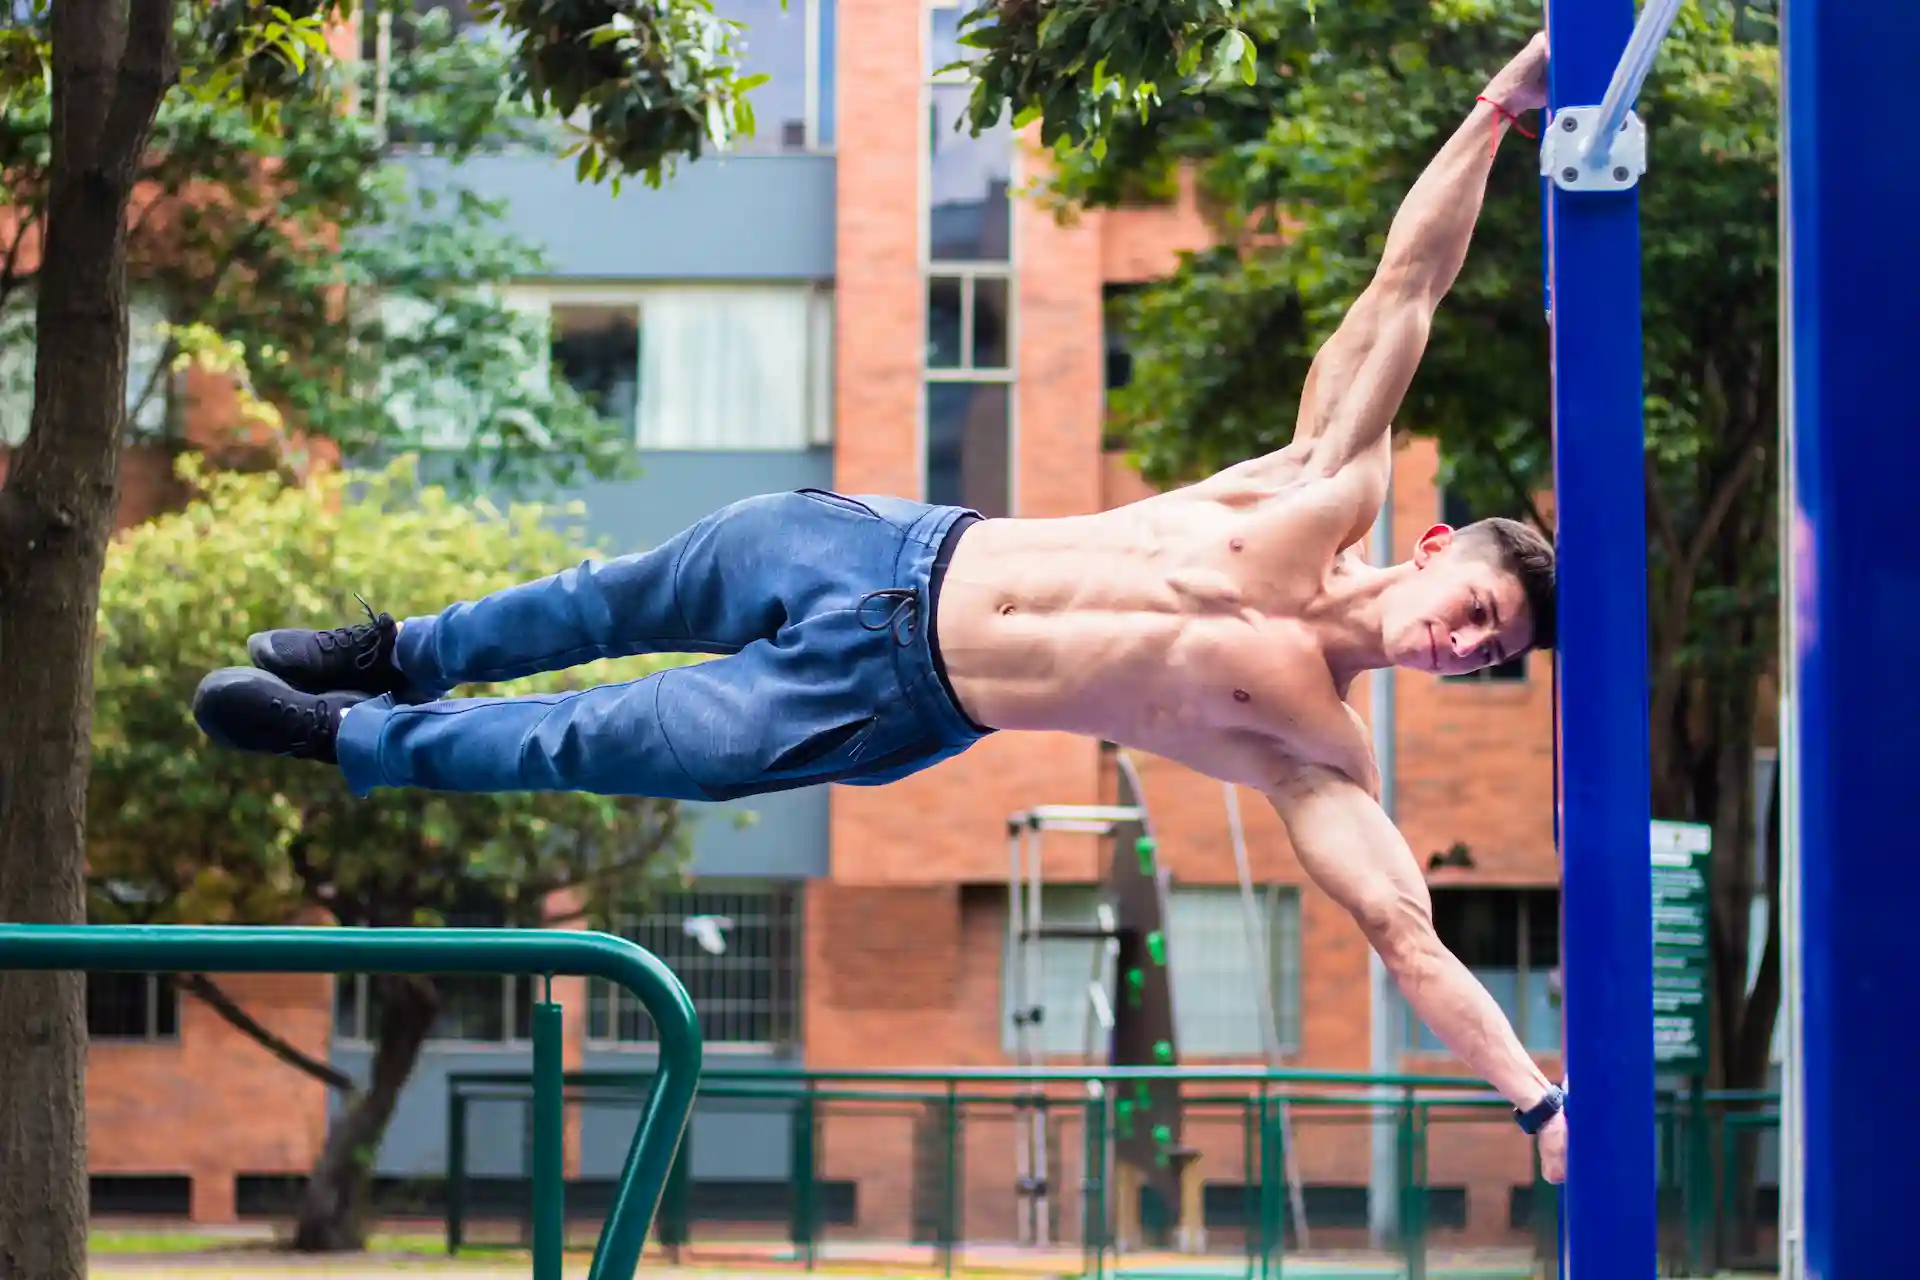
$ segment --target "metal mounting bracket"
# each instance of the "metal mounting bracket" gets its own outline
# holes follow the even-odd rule
[[[1616,135],[1604,147],[1596,136],[1603,107],[1563,107],[1556,112],[1544,133],[1540,150],[1541,172],[1564,191],[1622,191],[1632,189],[1647,169],[1646,130],[1643,122],[1629,109]]]

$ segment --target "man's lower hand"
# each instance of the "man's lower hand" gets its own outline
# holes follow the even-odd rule
[[[1537,1137],[1539,1154],[1543,1175],[1548,1182],[1556,1185],[1564,1182],[1566,1175],[1568,1134],[1565,1113],[1554,1116],[1540,1131]]]

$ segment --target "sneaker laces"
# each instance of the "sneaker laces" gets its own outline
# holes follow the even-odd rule
[[[338,649],[347,652],[355,670],[368,671],[380,663],[382,640],[393,631],[393,620],[386,614],[376,614],[365,600],[356,593],[356,598],[367,615],[368,621],[316,632],[316,642],[324,653]]]
[[[302,735],[294,750],[310,746],[329,737],[333,731],[335,718],[332,705],[322,696],[304,705],[284,699],[275,699],[274,704],[282,722],[289,730]]]

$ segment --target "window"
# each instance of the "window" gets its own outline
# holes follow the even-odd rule
[[[453,974],[432,976],[441,1007],[427,1038],[432,1041],[489,1044],[529,1041],[532,1006],[537,999],[532,975]],[[335,988],[335,1034],[346,1040],[371,1043],[377,1036],[380,1014],[380,983],[370,974],[338,976]],[[491,928],[523,923],[509,918],[508,911],[484,883],[468,882],[457,891],[457,905],[441,914],[448,927]]]
[[[664,895],[647,913],[621,921],[618,932],[660,957],[688,988],[705,1043],[758,1047],[785,1046],[798,1042],[800,946],[798,884],[770,887],[709,887]],[[657,1037],[648,1014],[632,994],[597,978],[589,982],[588,1039],[603,1044],[652,1045]]]
[[[1141,285],[1125,283],[1110,283],[1103,286],[1103,340],[1105,361],[1104,388],[1109,392],[1128,386],[1132,380],[1133,358],[1130,337],[1121,311],[1129,297],[1139,292]]]
[[[927,388],[926,471],[926,502],[970,507],[990,517],[1007,515],[1006,488],[1010,464],[1007,425],[1010,414],[1011,385],[1002,383],[930,383]]]
[[[440,1001],[440,1010],[428,1037],[430,1041],[481,1044],[521,1043],[530,1039],[532,1006],[537,1000],[532,976],[461,975],[441,975],[433,979]],[[379,985],[371,975],[339,975],[335,988],[335,1034],[343,1040],[372,1044],[378,1030],[380,1011]]]
[[[754,135],[738,139],[730,150],[739,155],[804,151],[831,146],[834,134],[834,37],[837,0],[715,0],[711,7],[717,18],[743,24],[731,36],[743,76],[766,74],[770,80],[748,93],[757,120]],[[376,68],[375,111],[382,110],[391,63],[408,56],[419,43],[413,18],[436,10],[445,13],[455,32],[490,39],[500,28],[477,17],[468,0],[383,0],[364,15],[361,28],[361,58]],[[394,141],[408,141],[405,126],[394,127]]]
[[[1560,895],[1557,888],[1509,889],[1437,888],[1432,891],[1434,922],[1442,942],[1481,980],[1514,1025],[1524,1045],[1531,1051],[1551,1053],[1561,1049],[1561,1021],[1554,990],[1560,958]],[[1449,1050],[1407,1009],[1407,1042],[1413,1052],[1446,1054]]]
[[[173,379],[160,367],[168,345],[160,329],[167,319],[165,311],[152,301],[135,298],[130,307],[126,402],[129,430],[142,433],[158,433],[166,429]],[[29,428],[34,394],[35,333],[35,300],[30,290],[18,289],[0,307],[0,445],[16,445],[24,441]]]
[[[951,0],[936,0],[927,13],[928,133],[925,242],[926,248],[924,495],[929,502],[967,506],[993,517],[1011,513],[1013,382],[1015,342],[1011,188],[1014,158],[1012,127],[1005,119],[977,139],[960,127],[970,90],[964,73],[940,70],[972,53],[958,44],[958,25],[964,10]]]
[[[146,973],[90,972],[86,976],[86,1008],[88,1036],[94,1040],[169,1041],[179,1039],[179,995],[173,984],[159,975]]]
[[[524,286],[513,291],[516,305],[549,317],[551,367],[603,413],[632,423],[639,448],[653,450],[799,450],[831,442],[832,294],[820,288],[790,285],[699,284],[600,289]]]
[[[1267,1047],[1258,1009],[1261,994],[1240,891],[1234,887],[1176,886],[1170,892],[1167,928],[1176,1032],[1182,1057],[1265,1057]],[[1046,938],[1030,944],[1028,963],[1037,964],[1043,1013],[1039,1041],[1044,1054],[1080,1057],[1104,1054],[1105,1038],[1093,1016],[1089,988],[1097,980],[1111,996],[1114,975],[1101,940]],[[1256,916],[1262,930],[1276,1030],[1283,1048],[1297,1048],[1300,1032],[1300,920],[1298,891],[1288,885],[1256,888]],[[1044,886],[1041,913],[1048,924],[1094,924],[1102,892],[1097,886]],[[1012,1050],[1013,960],[1011,933],[1005,939],[1003,1042]]]
[[[1506,683],[1524,681],[1527,677],[1527,654],[1521,653],[1503,662],[1482,668],[1468,674],[1441,677],[1446,683],[1501,682]],[[1440,521],[1455,529],[1460,529],[1482,518],[1464,497],[1449,489],[1442,489]]]
[[[812,286],[707,284],[618,287],[574,287],[527,284],[508,290],[503,305],[529,318],[533,343],[544,329],[546,344],[524,350],[528,381],[540,385],[556,373],[602,414],[628,425],[641,449],[730,451],[799,450],[831,443],[832,294]],[[388,409],[429,448],[460,448],[491,411],[467,385],[452,377],[413,377],[404,401],[388,389]],[[452,320],[418,299],[391,297],[381,303],[390,348],[388,388],[432,346],[422,325]]]

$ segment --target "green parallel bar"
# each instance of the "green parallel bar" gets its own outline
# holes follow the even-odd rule
[[[1683,1150],[1676,1151],[1682,1168],[1681,1192],[1686,1238],[1686,1260],[1690,1275],[1705,1273],[1708,1244],[1712,1223],[1712,1181],[1711,1152],[1706,1094],[1699,1079],[1695,1077],[1689,1090],[1686,1118],[1682,1128],[1686,1136]],[[1682,1148],[1677,1141],[1672,1145]]]
[[[941,1196],[938,1250],[943,1274],[950,1278],[954,1272],[957,1240],[960,1229],[960,1194],[958,1185],[960,1174],[960,1104],[956,1087],[950,1084],[943,1110],[944,1175]]]
[[[815,1148],[818,1103],[815,1091],[810,1087],[799,1099],[793,1115],[793,1134],[791,1148],[793,1201],[790,1234],[797,1251],[803,1255],[806,1269],[812,1271],[817,1265],[818,1208],[817,1203],[817,1158]]]
[[[675,1154],[683,1138],[698,1085],[703,1050],[696,1016],[688,993],[661,960],[631,942],[603,933],[567,930],[185,926],[69,926],[0,924],[0,970],[261,973],[559,974],[602,978],[632,992],[652,1017],[660,1040],[659,1076],[645,1108],[588,1274],[588,1280],[629,1280],[636,1269]]]
[[[467,1099],[458,1089],[448,1089],[448,1136],[446,1182],[447,1212],[446,1239],[447,1252],[450,1256],[457,1255],[464,1242],[464,1233],[467,1181],[466,1158],[467,1126]]]
[[[563,1007],[551,1000],[550,982],[545,998],[532,1009],[532,1048],[534,1077],[532,1179],[533,1222],[532,1241],[533,1280],[562,1280],[565,1237],[564,1132],[563,1091]]]

